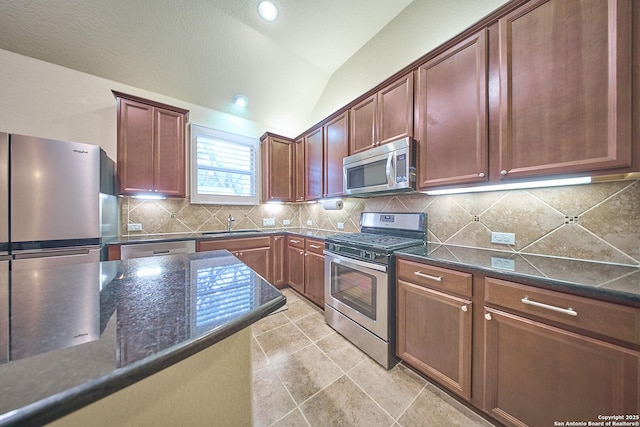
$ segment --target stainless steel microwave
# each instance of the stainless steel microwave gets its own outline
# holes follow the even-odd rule
[[[416,183],[415,154],[415,143],[409,136],[389,143],[384,144],[354,155],[348,156],[343,159],[343,189],[345,195],[362,196],[395,192],[414,191]]]

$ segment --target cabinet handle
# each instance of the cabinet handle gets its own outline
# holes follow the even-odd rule
[[[477,175],[482,178],[483,177],[485,176],[485,173],[482,172]]]
[[[304,253],[304,251],[302,251],[298,254],[303,255]]]
[[[318,245],[311,244],[310,247],[315,249],[319,249],[322,247]]]
[[[502,175],[507,175],[508,172],[505,170],[501,170],[500,173]]]
[[[442,282],[442,277],[440,276],[434,276],[423,273],[419,271],[415,271],[414,273],[417,277],[418,276],[436,281],[441,282]]]
[[[300,241],[298,240],[293,240],[292,238],[291,242],[294,243],[300,243]]]
[[[572,316],[576,316],[579,314],[570,307],[566,309],[530,300],[526,297],[520,301],[525,304],[533,306],[546,309],[553,311],[558,312]]]
[[[468,312],[468,307],[469,306],[465,305],[461,307],[461,310],[464,312]]]
[[[484,316],[486,320],[492,320],[492,317],[490,313],[485,313],[485,315]]]

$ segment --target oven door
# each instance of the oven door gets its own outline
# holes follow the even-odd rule
[[[387,266],[364,261],[356,260],[325,251],[325,303],[365,328],[385,341],[389,340],[388,316],[389,310],[389,301],[388,294],[389,290]]]

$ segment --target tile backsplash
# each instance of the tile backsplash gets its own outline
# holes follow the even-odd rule
[[[320,204],[264,204],[257,206],[240,206],[191,204],[185,199],[147,201],[125,198],[121,200],[123,235],[155,234],[225,230],[229,214],[234,217],[233,229],[261,229],[306,227],[312,229],[353,232],[359,230],[359,219],[361,211],[400,212],[424,211],[428,214],[429,241],[455,245],[614,263],[640,266],[640,181],[619,181],[577,186],[436,196],[417,193],[361,199],[352,198],[344,199],[344,209],[335,211],[325,211]],[[515,245],[508,246],[491,243],[491,232],[515,233]],[[128,232],[128,223],[142,223],[142,232]],[[263,226],[264,218],[274,218],[275,226]]]

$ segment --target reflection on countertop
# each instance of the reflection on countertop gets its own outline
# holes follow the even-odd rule
[[[140,380],[204,349],[241,330],[285,304],[285,296],[227,251],[211,251],[186,255],[173,255],[48,268],[29,272],[33,280],[22,289],[8,288],[9,292],[0,292],[0,315],[10,318],[8,362],[0,364],[0,425],[28,422],[48,422]],[[37,276],[53,274],[60,278],[60,287],[38,287]],[[68,292],[60,292],[66,285],[74,288]],[[14,353],[17,344],[21,352]],[[9,280],[17,279],[10,273]]]

